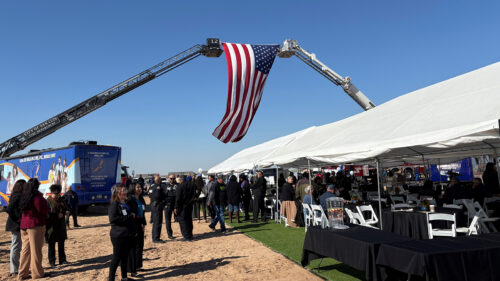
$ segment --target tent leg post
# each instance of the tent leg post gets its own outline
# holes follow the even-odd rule
[[[309,180],[309,185],[310,187],[312,183],[311,182],[312,178],[311,180],[312,177],[310,165],[310,161],[308,158],[308,166]]]
[[[279,169],[277,165],[276,168],[276,197],[275,214],[275,221],[278,222],[278,217],[280,216],[279,214],[280,210],[278,210],[279,192],[278,180],[279,178]]]
[[[377,173],[377,180],[379,203],[379,216],[380,228],[382,231],[383,227],[382,214],[381,195],[381,187],[380,180],[381,182],[380,175],[380,163],[378,159],[376,159]]]

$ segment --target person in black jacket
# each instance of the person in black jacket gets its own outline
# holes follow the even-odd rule
[[[169,239],[174,239],[171,225],[172,217],[175,208],[176,192],[177,187],[175,175],[174,174],[170,174],[168,178],[168,182],[167,184],[163,186],[165,194],[166,194],[166,204],[164,212],[165,214],[165,221],[167,234]]]
[[[66,227],[69,228],[69,217],[72,216],[73,218],[74,227],[80,227],[80,226],[77,221],[78,211],[78,196],[76,192],[71,188],[73,187],[69,187],[68,191],[64,194],[64,199],[69,209],[70,214],[65,216]]]
[[[113,247],[113,255],[111,260],[108,281],[115,280],[115,275],[119,264],[121,268],[121,274],[122,280],[127,280],[127,269],[128,257],[133,238],[137,232],[135,220],[136,214],[132,212],[132,208],[126,204],[128,190],[124,185],[121,184],[114,187],[112,191],[111,203],[108,210],[108,214],[111,226],[110,236]]]
[[[253,208],[253,222],[257,222],[258,221],[259,209],[261,212],[261,220],[265,222],[264,213],[265,212],[264,199],[266,192],[266,181],[261,171],[257,171],[257,179],[255,183],[252,187],[252,192],[254,197]]]
[[[128,191],[128,196],[126,204],[131,207],[132,212],[136,215],[134,219],[136,229],[136,233],[132,240],[128,258],[128,272],[130,272],[132,277],[136,277],[138,269],[142,268],[144,243],[144,232],[146,224],[145,215],[145,202],[142,196],[142,187],[140,183],[136,183],[129,186]]]
[[[161,238],[160,240],[161,232],[161,228],[163,221],[163,212],[165,205],[166,196],[165,191],[166,187],[162,184],[160,175],[155,175],[155,182],[151,187],[153,191],[152,194],[151,213],[153,224],[152,233],[152,237],[153,243],[165,243]]]
[[[488,162],[486,166],[484,173],[483,171],[482,179],[484,183],[484,185],[488,193],[495,194],[500,194],[500,186],[499,182],[497,169],[495,163],[491,162]]]
[[[224,219],[224,210],[228,200],[227,195],[227,188],[223,177],[219,177],[217,181],[214,186],[214,195],[212,200],[210,204],[215,207],[216,215],[215,213],[215,218],[209,226],[215,232],[217,223],[220,222],[221,232],[225,234],[226,230]]]
[[[20,230],[20,222],[22,213],[20,207],[20,201],[23,188],[27,181],[21,179],[16,181],[13,188],[9,201],[9,203],[6,210],[8,214],[8,218],[6,224],[5,230],[12,233],[10,253],[10,275],[14,276],[18,274],[19,263],[20,253],[22,245],[21,235]]]
[[[250,219],[249,214],[251,196],[250,187],[249,183],[245,174],[240,174],[240,187],[242,191],[242,198],[243,206],[245,213],[245,219],[243,220],[247,221]]]
[[[237,222],[241,223],[240,219],[239,218],[239,204],[241,199],[241,195],[242,191],[240,186],[237,181],[236,175],[232,175],[229,182],[227,186],[228,203],[228,210],[229,222],[232,223],[232,215],[234,212]]]
[[[193,241],[193,229],[192,216],[193,200],[195,196],[195,186],[193,182],[185,182],[184,178],[178,176],[177,180],[178,186],[177,186],[175,206],[175,213],[178,217],[179,224],[181,231],[183,237],[185,241]]]
[[[279,200],[282,201],[294,201],[295,199],[295,192],[292,186],[293,182],[293,177],[289,176],[286,183],[284,183],[282,187],[279,191]]]
[[[58,245],[59,263],[63,264],[67,262],[64,247],[64,243],[67,238],[67,234],[65,220],[65,215],[69,214],[69,211],[64,200],[60,195],[62,188],[60,184],[54,184],[50,186],[51,195],[47,199],[47,204],[49,208],[48,218],[46,222],[46,231],[45,235],[48,246],[48,257],[50,266],[55,268],[56,262],[56,256],[55,247],[56,241]]]

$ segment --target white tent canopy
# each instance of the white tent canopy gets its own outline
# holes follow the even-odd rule
[[[274,139],[252,147],[243,150],[235,154],[226,160],[209,169],[208,173],[212,174],[213,173],[241,172],[253,169],[256,165],[256,163],[264,159],[268,155],[277,149],[285,145],[314,128],[315,127],[310,127],[310,128],[300,131],[278,138]]]
[[[500,62],[485,67],[401,96],[370,110],[336,122],[317,127],[313,127],[274,149],[270,150],[253,164],[261,166],[279,165],[286,166],[304,165],[309,160],[313,163],[357,163],[371,161],[378,158],[381,162],[414,161],[438,159],[458,160],[468,156],[500,153],[500,135],[499,130],[500,108]]]

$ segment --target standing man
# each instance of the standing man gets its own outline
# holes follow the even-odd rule
[[[213,202],[209,203],[215,207],[215,218],[209,226],[213,231],[217,230],[215,229],[217,222],[220,222],[221,232],[225,234],[226,230],[224,219],[224,210],[228,200],[226,186],[223,177],[219,177],[217,182],[214,186],[214,196],[212,201]]]
[[[72,216],[73,218],[74,227],[80,227],[80,224],[79,226],[77,221],[78,209],[78,197],[77,193],[73,190],[71,186],[70,186],[68,190],[64,195],[64,200],[69,210],[69,214],[66,214],[65,221],[67,227],[69,230],[69,217]]]
[[[214,175],[209,175],[208,178],[208,182],[206,186],[205,187],[207,196],[206,201],[208,210],[209,210],[212,221],[216,218],[215,207],[214,201],[215,193],[215,186],[216,184]]]
[[[175,213],[178,217],[179,224],[183,237],[185,241],[193,241],[193,235],[192,233],[193,229],[192,216],[193,200],[195,195],[195,191],[194,184],[190,184],[184,181],[184,177],[178,177],[177,180],[178,185],[177,185],[175,205]]]
[[[163,210],[165,206],[166,195],[164,191],[167,188],[162,187],[161,178],[159,174],[155,176],[155,182],[152,186],[152,194],[151,213],[153,224],[152,233],[152,237],[153,243],[166,243],[160,238],[161,234],[161,228],[163,220]]]
[[[261,212],[261,220],[265,222],[264,213],[265,212],[264,205],[264,199],[266,192],[266,181],[264,177],[263,176],[262,171],[258,171],[257,174],[257,179],[255,183],[252,187],[252,191],[254,196],[253,211],[253,222],[257,222],[258,221],[259,209]]]
[[[175,207],[176,195],[176,191],[177,187],[175,175],[171,173],[168,178],[168,182],[165,186],[165,190],[164,191],[166,195],[166,204],[164,214],[165,212],[165,218],[166,228],[167,234],[169,239],[173,239],[173,232],[171,227],[171,223],[172,215],[174,211]]]

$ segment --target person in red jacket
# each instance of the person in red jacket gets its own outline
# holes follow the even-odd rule
[[[23,188],[23,192],[21,196],[20,207],[22,211],[22,215],[20,223],[22,245],[18,275],[18,279],[22,280],[28,278],[30,268],[33,279],[42,278],[48,276],[44,272],[42,265],[42,250],[44,243],[45,227],[49,209],[46,201],[38,190],[40,184],[37,179],[30,179]]]

